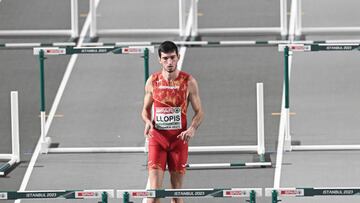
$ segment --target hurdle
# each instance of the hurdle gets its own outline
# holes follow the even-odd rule
[[[304,188],[301,187],[297,188],[277,188],[279,189],[271,188],[265,188],[265,196],[268,197],[272,197],[272,203],[276,203],[280,202],[279,197],[305,197],[326,196],[356,196],[360,195],[360,188],[352,187],[320,187],[316,188],[302,187]]]
[[[259,162],[249,162],[227,163],[211,163],[191,164],[187,164],[186,168],[191,170],[192,169],[214,169],[237,168],[244,168],[263,167],[267,167],[272,166],[272,162],[265,162],[265,148],[264,125],[264,108],[263,83],[256,83],[256,91],[257,97],[256,95],[257,105],[257,144],[252,146],[251,145],[245,146],[209,146],[197,147],[193,146],[193,147],[189,146],[189,151],[194,153],[199,152],[220,152],[218,151],[227,152],[237,151],[248,152],[256,152],[259,156],[260,159]]]
[[[289,122],[290,118],[289,87],[289,64],[285,62],[285,71],[284,69],[285,78],[284,82],[285,86],[285,96],[286,106],[285,104],[286,112],[285,111],[286,117],[285,132],[284,149],[287,151],[310,151],[315,150],[320,151],[343,150],[360,150],[360,144],[348,145],[292,145],[292,140],[290,132],[290,126]],[[331,44],[327,43],[311,44],[285,44],[279,45],[279,51],[287,53],[285,56],[285,61],[289,61],[286,59],[294,52],[303,52],[326,51],[351,51],[360,50],[360,43],[352,42],[347,43],[335,43]]]
[[[118,198],[123,198],[123,203],[130,203],[130,198],[189,198],[244,198],[248,197],[250,199],[245,202],[256,203],[256,196],[262,197],[262,188],[237,188],[221,189],[207,188],[205,189],[170,189],[148,190],[117,190],[116,192]]]
[[[12,153],[10,154],[0,154],[0,159],[9,160],[7,163],[0,166],[0,176],[5,176],[14,165],[20,162],[19,131],[19,123],[18,102],[18,92],[16,91],[11,91],[10,95],[11,97],[11,126],[12,146]]]
[[[191,1],[193,8],[191,15],[193,16],[192,30],[191,37],[195,37],[199,35],[211,35],[238,34],[279,34],[283,37],[284,37],[288,34],[287,27],[287,1],[283,0],[280,0],[280,5],[279,3],[280,11],[280,26],[278,27],[239,27],[217,28],[199,28],[198,25],[198,14],[197,16],[198,10],[197,11],[198,5],[198,0],[191,0]]]
[[[282,36],[287,36],[287,0],[280,0],[279,4],[280,10],[280,27],[242,27],[236,28],[232,27],[224,28],[198,28],[198,0],[191,0],[190,5],[188,18],[191,22],[191,36],[195,37],[199,35],[206,35],[239,34],[279,34]],[[93,38],[100,36],[108,36],[131,35],[142,35],[146,34],[159,35],[177,35],[181,37],[185,37],[185,21],[187,13],[185,9],[186,5],[184,0],[179,0],[178,6],[179,10],[179,15],[178,20],[179,24],[178,28],[160,29],[97,29],[96,11],[95,0],[90,0],[89,5],[89,9],[91,17],[90,33],[90,37]]]
[[[34,55],[39,55],[40,69],[40,93],[41,103],[40,107],[41,123],[41,138],[42,142],[41,151],[43,153],[116,153],[114,152],[123,153],[147,153],[147,147],[108,147],[76,148],[72,147],[56,148],[50,148],[51,142],[51,138],[46,136],[45,121],[45,91],[44,67],[45,55],[60,55],[83,54],[103,54],[111,52],[115,54],[128,54],[137,53],[135,54],[144,53],[145,82],[149,75],[148,72],[149,71],[148,64],[149,54],[147,50],[154,52],[154,46],[130,46],[126,47],[120,46],[81,47],[65,46],[63,47],[59,46],[57,47],[35,47],[33,51]],[[260,156],[260,160],[264,161],[265,147],[263,124],[263,102],[259,99],[263,100],[263,91],[262,84],[258,84],[257,88],[258,94],[258,137],[256,145],[248,146],[193,146],[189,147],[189,153],[203,153],[214,152],[218,153],[237,152],[257,152]],[[270,163],[264,163],[264,166],[268,166]],[[256,166],[256,164],[245,164],[248,165]],[[240,164],[231,164],[235,166]]]
[[[28,199],[26,200],[35,199],[90,199],[101,199],[101,203],[106,203],[108,202],[108,198],[115,198],[115,191],[110,189],[105,189],[101,190],[54,190],[32,191],[0,191],[0,200],[9,200]]]
[[[45,105],[45,71],[44,64],[46,55],[61,55],[84,54],[105,54],[111,52],[115,54],[143,54],[144,62],[145,73],[145,77],[148,77],[149,73],[148,74],[149,69],[148,64],[149,56],[149,52],[154,52],[154,46],[141,46],[133,47],[135,46],[123,47],[108,46],[100,47],[80,47],[66,46],[64,47],[35,47],[33,50],[33,54],[38,56],[40,68],[40,101],[41,133],[40,137],[41,143],[41,153],[48,153],[51,143],[51,138],[46,136],[46,123],[45,116],[46,118]],[[67,149],[63,149],[59,148],[54,152],[58,152],[67,153]],[[84,149],[88,152],[95,152],[88,149]],[[76,152],[76,148],[72,151]],[[124,150],[128,150],[127,148]]]
[[[90,36],[91,38],[95,38],[99,36],[106,36],[131,35],[142,35],[146,34],[159,35],[177,35],[181,37],[185,36],[185,27],[186,16],[185,1],[181,0],[179,0],[178,4],[179,12],[179,27],[177,28],[159,29],[161,28],[155,29],[98,29],[97,26],[97,17],[96,19],[97,14],[96,1],[94,0],[89,0],[89,15],[91,16],[90,29]],[[191,7],[190,10],[192,9]]]
[[[70,5],[71,3],[71,29],[69,30],[64,29],[64,30],[60,29],[38,30],[0,30],[0,36],[71,36],[72,38],[76,38],[79,36],[78,19],[78,0],[71,0]]]
[[[360,31],[360,27],[348,26],[350,27],[303,27],[302,24],[302,1],[300,0],[293,0],[292,3],[294,7],[294,10],[292,9],[290,14],[295,16],[295,23],[296,25],[294,34],[298,37],[302,35],[303,34],[348,34],[357,33],[357,35]]]

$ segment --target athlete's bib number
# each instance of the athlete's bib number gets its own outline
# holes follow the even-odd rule
[[[181,129],[181,108],[179,107],[156,107],[155,110],[155,128],[161,130],[170,130]]]

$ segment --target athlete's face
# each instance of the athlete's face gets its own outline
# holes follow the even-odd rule
[[[163,70],[169,73],[171,73],[175,71],[177,67],[177,63],[179,59],[179,55],[177,55],[175,51],[174,52],[166,53],[161,52],[160,60],[160,64],[161,64]]]

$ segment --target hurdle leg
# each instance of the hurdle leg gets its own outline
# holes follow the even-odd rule
[[[123,195],[123,203],[130,203],[129,193],[128,192],[124,192]]]
[[[197,17],[198,9],[197,0],[192,0],[191,2],[193,10],[192,10],[193,12],[189,15],[192,15],[192,21],[193,19],[191,33],[191,37],[196,38],[198,35],[198,15]]]
[[[97,37],[97,25],[96,12],[97,14],[96,8],[96,4],[95,0],[90,0],[89,3],[90,19],[91,19],[90,22],[91,22],[90,25],[90,38],[92,39]]]
[[[11,94],[11,124],[12,144],[12,155],[16,160],[17,163],[20,162],[20,156],[19,137],[19,122],[18,103],[18,92],[16,91],[12,91]]]
[[[287,151],[291,151],[291,143],[290,124],[290,95],[289,90],[290,74],[289,76],[290,70],[290,65],[292,62],[292,51],[289,51],[289,47],[286,47],[284,51],[284,86],[285,104],[285,119],[286,117],[285,128],[284,146],[284,150]]]
[[[272,203],[277,203],[281,200],[278,200],[278,192],[275,190],[273,190],[272,193]]]
[[[18,102],[18,92],[16,91],[11,91],[10,97],[11,99],[11,126],[12,146],[12,150],[11,154],[2,154],[0,157],[4,159],[10,159],[8,162],[0,166],[0,176],[4,176],[7,174],[8,170],[12,168],[15,164],[20,162],[20,157],[19,136],[19,123]]]
[[[74,39],[78,37],[79,35],[78,17],[78,0],[71,0],[71,37]]]
[[[253,189],[250,193],[250,199],[247,201],[250,203],[256,203],[256,193]]]
[[[39,53],[40,74],[40,105],[41,133],[40,138],[41,136],[41,153],[47,153],[51,142],[51,139],[48,137],[46,137],[46,126],[45,128],[46,121],[45,114],[46,116],[45,105],[45,70],[44,65],[45,59],[46,59],[44,50],[40,50]]]
[[[264,158],[265,151],[265,147],[264,142],[265,144],[264,135],[264,108],[263,89],[263,83],[258,83],[256,84],[257,90],[256,88],[257,96],[257,152],[259,156],[260,154],[260,161],[263,162],[265,161],[265,156]]]

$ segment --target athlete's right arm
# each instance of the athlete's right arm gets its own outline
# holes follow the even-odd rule
[[[142,111],[142,118],[145,123],[144,136],[145,136],[148,138],[153,136],[149,134],[150,129],[154,128],[153,127],[153,125],[151,121],[151,110],[153,102],[152,91],[153,93],[152,82],[151,76],[150,76],[147,81],[145,86],[145,90],[144,103]]]

